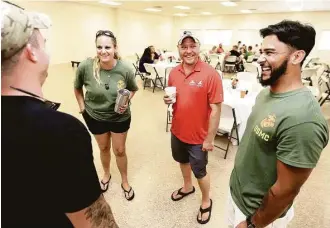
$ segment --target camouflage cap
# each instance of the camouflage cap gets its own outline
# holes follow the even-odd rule
[[[23,48],[27,43],[34,29],[47,29],[51,27],[51,22],[48,16],[44,14],[25,11],[24,9],[17,6],[8,2],[1,1],[1,58],[6,59],[10,58]]]

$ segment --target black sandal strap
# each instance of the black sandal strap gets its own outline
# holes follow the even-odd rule
[[[211,206],[209,207],[205,209],[204,210],[201,206],[200,209],[201,215],[203,215],[203,214],[208,212],[211,211]]]
[[[201,207],[200,208],[201,216],[205,213],[210,212],[212,209],[212,200],[210,200],[210,206],[209,207],[204,209]]]
[[[121,183],[121,186],[124,192],[125,198],[128,200],[132,200],[134,197],[134,192],[131,186],[130,189],[128,191],[124,189],[123,185]],[[132,190],[133,192],[132,196],[129,195]]]
[[[181,191],[183,188],[180,188],[177,193],[177,195],[182,195],[180,196],[184,197],[194,192],[195,192],[195,190],[194,185],[192,191],[185,193]]]
[[[132,190],[132,187],[130,187],[130,189],[128,191],[123,188],[124,192],[129,194]]]
[[[211,217],[212,207],[212,203],[213,205],[211,198],[210,200],[211,204],[210,205],[208,208],[202,209],[202,207],[200,207],[201,219],[198,218],[198,214],[197,217],[197,222],[201,224],[205,224],[208,223]],[[207,219],[205,220],[202,219],[203,214],[206,213],[209,212],[209,215]]]
[[[111,174],[107,182],[104,183],[102,179],[101,182],[101,184],[105,185],[109,184],[109,183],[111,179]]]

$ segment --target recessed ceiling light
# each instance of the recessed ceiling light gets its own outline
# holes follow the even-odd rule
[[[187,6],[186,6],[174,6],[174,8],[185,10],[187,10],[191,8]]]
[[[213,13],[209,12],[201,12],[202,15],[211,15]]]
[[[176,16],[181,16],[182,17],[187,16],[187,14],[183,13],[177,13],[173,15]]]
[[[221,2],[222,5],[231,7],[232,6],[236,6],[238,5],[234,2],[227,1],[225,2]]]
[[[252,11],[248,9],[246,10],[241,10],[242,13],[252,13]]]
[[[101,0],[100,3],[106,4],[114,6],[117,6],[123,4],[121,2],[117,2],[104,0]]]
[[[154,12],[159,12],[163,10],[156,8],[155,8],[147,8],[144,10]]]

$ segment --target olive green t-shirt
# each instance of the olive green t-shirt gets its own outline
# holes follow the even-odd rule
[[[123,114],[119,114],[114,111],[117,95],[117,91],[120,89],[126,89],[130,91],[137,91],[138,87],[136,83],[134,72],[128,65],[119,60],[114,68],[110,70],[100,70],[100,75],[101,83],[99,84],[94,77],[93,72],[93,58],[88,58],[80,63],[76,73],[74,86],[77,90],[84,86],[86,91],[85,96],[85,111],[93,118],[100,121],[121,122],[129,119],[131,115],[130,108],[128,108]]]
[[[232,197],[235,203],[238,207],[246,216],[251,215],[259,208],[265,195],[275,183],[277,179],[277,171],[276,164],[278,160],[288,165],[303,168],[314,168],[319,160],[321,152],[328,143],[329,135],[329,131],[327,123],[321,112],[320,106],[309,90],[310,89],[304,88],[285,93],[277,94],[273,93],[268,89],[264,89],[258,96],[254,107],[248,120],[245,132],[237,152],[233,170],[230,179],[230,188]]]

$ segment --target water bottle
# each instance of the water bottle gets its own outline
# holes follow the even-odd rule
[[[129,99],[130,93],[130,91],[126,89],[121,89],[117,91],[117,95],[115,107],[114,111],[117,113],[122,114],[119,110],[121,106],[123,106],[127,104]]]

